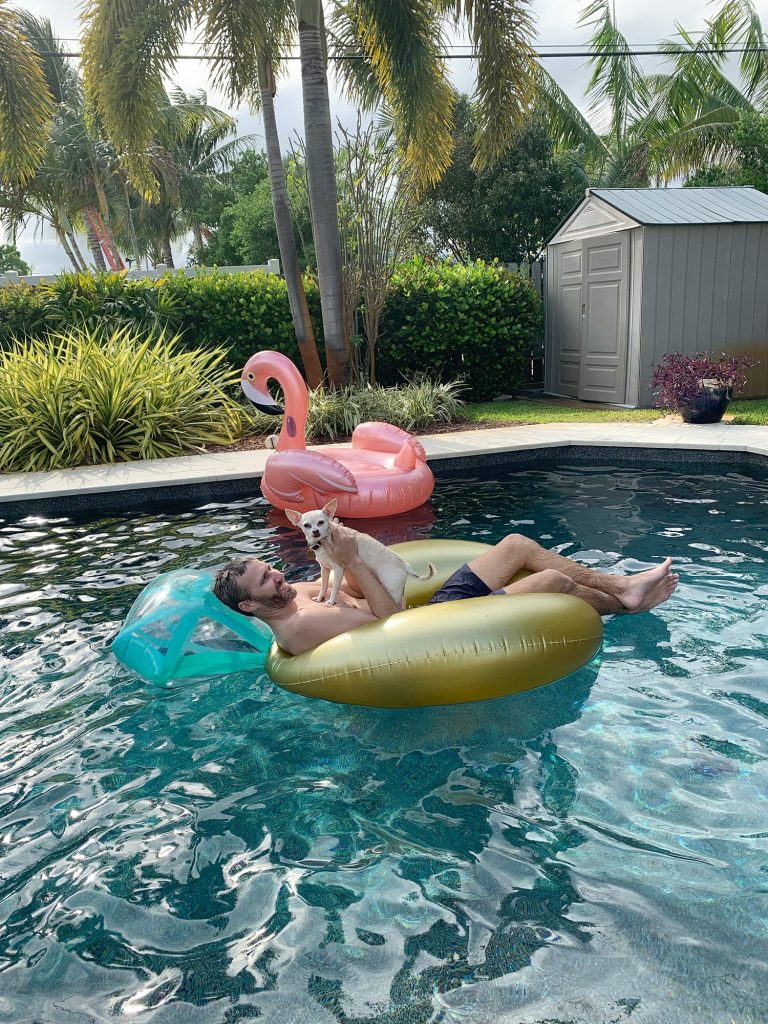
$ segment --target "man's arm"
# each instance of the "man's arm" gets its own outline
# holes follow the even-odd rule
[[[332,525],[324,543],[330,556],[352,574],[355,582],[361,589],[371,611],[378,618],[385,618],[402,609],[392,599],[375,574],[357,555],[357,544],[354,532],[340,525]]]

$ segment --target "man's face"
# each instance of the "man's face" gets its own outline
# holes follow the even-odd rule
[[[288,606],[294,599],[297,591],[285,581],[283,573],[264,562],[256,558],[249,560],[246,570],[240,578],[244,589],[248,592],[249,598],[239,602],[240,611],[257,615],[261,612],[273,611]]]

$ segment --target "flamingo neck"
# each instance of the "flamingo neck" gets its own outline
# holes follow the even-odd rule
[[[283,390],[285,401],[285,412],[276,448],[279,450],[298,449],[302,450],[306,448],[305,433],[308,408],[308,396],[306,386],[298,371],[294,371],[286,376],[277,378]]]

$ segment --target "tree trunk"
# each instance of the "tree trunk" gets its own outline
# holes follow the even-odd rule
[[[162,249],[163,261],[169,269],[175,269],[170,239],[165,237],[162,241]]]
[[[81,268],[84,273],[88,272],[89,268],[79,246],[74,230],[70,227],[67,231],[70,246],[80,264]]]
[[[86,219],[88,244],[92,255],[97,272],[105,272],[107,268],[100,242],[97,234],[93,225],[87,217]]]
[[[61,245],[71,262],[76,272],[80,272],[82,268],[78,262],[68,240],[66,233],[58,224],[54,224],[54,229]]]
[[[307,168],[313,230],[317,259],[328,376],[332,387],[342,386],[347,380],[350,360],[344,304],[340,237],[338,219],[338,205],[328,84],[324,55],[324,26],[321,0],[296,0],[299,30]]]
[[[259,85],[272,201],[280,254],[286,284],[293,323],[305,373],[310,388],[317,388],[322,384],[323,374],[307,302],[294,236],[284,168],[281,155],[274,108],[274,81],[271,60],[261,55],[258,62]]]
[[[77,243],[70,219],[62,204],[56,203],[56,209],[57,221],[54,225],[57,235],[64,249],[78,272],[87,272],[88,268]]]
[[[199,223],[195,223],[192,227],[195,249],[198,256],[203,247],[204,242],[201,225]]]
[[[124,268],[124,264],[114,237],[111,227],[108,201],[102,184],[98,177],[94,175],[94,185],[97,195],[103,225],[108,244],[111,250],[114,261],[118,264],[118,268]]]
[[[123,181],[124,196],[126,205],[126,217],[129,230],[135,263],[138,270],[142,269],[142,265],[138,242],[133,215],[130,203],[130,195],[127,182]]]

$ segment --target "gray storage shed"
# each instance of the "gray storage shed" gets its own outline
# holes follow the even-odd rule
[[[652,367],[667,352],[748,352],[761,362],[750,373],[746,395],[768,395],[768,196],[752,187],[716,187],[712,188],[591,189],[546,243],[546,298],[545,390],[552,394],[635,407],[653,405],[650,383]]]

